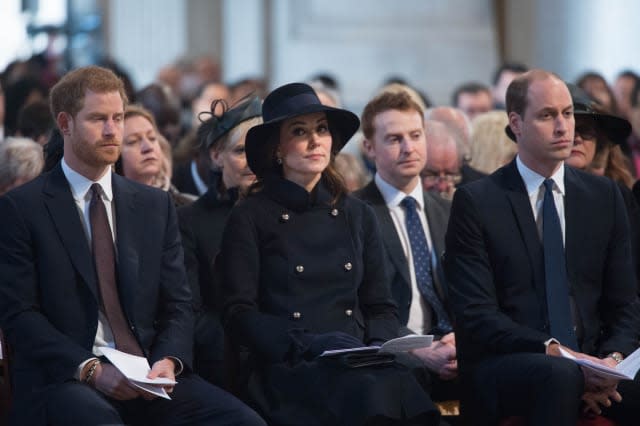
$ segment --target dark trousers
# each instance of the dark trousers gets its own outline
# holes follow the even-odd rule
[[[230,394],[206,382],[195,374],[187,374],[177,377],[178,383],[175,387],[170,400],[159,398],[149,401],[139,398],[128,401],[113,401],[86,385],[78,382],[68,382],[50,389],[47,396],[47,424],[54,426],[81,425],[85,426],[100,425],[165,425],[169,426],[188,425],[192,426],[207,425],[249,425],[262,426],[267,425],[254,411]]]
[[[526,424],[543,426],[554,425],[575,425],[579,416],[584,385],[583,375],[577,364],[571,360],[531,353],[518,353],[498,356],[478,363],[471,372],[463,372],[462,378],[464,391],[461,408],[466,424],[473,425],[497,425],[501,419],[511,416],[521,416],[526,418]]]
[[[618,386],[618,391],[622,397],[622,401],[618,403],[613,402],[611,407],[603,409],[603,416],[611,419],[615,421],[617,425],[624,426],[635,426],[640,424],[640,373],[638,373],[633,381],[621,381]]]
[[[229,369],[225,362],[225,337],[224,332],[219,315],[210,311],[205,311],[198,314],[196,320],[194,340],[194,363],[193,371],[201,377],[214,385],[224,388],[230,388],[231,379],[228,375]]]

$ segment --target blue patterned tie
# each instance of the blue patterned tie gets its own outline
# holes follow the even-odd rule
[[[548,317],[550,326],[550,334],[564,345],[578,351],[578,347],[571,316],[565,257],[561,226],[552,191],[554,183],[553,179],[546,179],[543,184],[545,188],[543,204],[543,237],[545,272]]]
[[[412,196],[406,196],[401,203],[406,212],[406,227],[410,242],[417,285],[420,292],[423,297],[430,305],[435,316],[436,323],[432,333],[444,335],[452,331],[452,327],[447,314],[441,301],[437,295],[434,288],[431,264],[431,257],[425,233],[417,211],[417,202]]]

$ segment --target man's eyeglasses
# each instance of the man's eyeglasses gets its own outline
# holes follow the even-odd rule
[[[451,183],[455,185],[461,182],[462,178],[461,174],[448,174],[450,173],[439,174],[430,172],[426,172],[421,175],[422,180],[424,184],[436,184],[442,182]]]

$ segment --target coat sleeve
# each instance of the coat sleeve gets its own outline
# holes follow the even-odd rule
[[[279,362],[285,360],[292,350],[293,341],[290,334],[291,325],[286,319],[260,312],[258,301],[260,276],[260,245],[258,231],[249,209],[244,205],[235,207],[231,212],[224,231],[220,255],[216,259],[216,270],[222,275],[221,284],[223,299],[223,323],[228,336],[234,344],[247,347],[261,359],[270,362]]]
[[[0,228],[0,325],[15,351],[22,357],[26,357],[33,364],[41,365],[54,382],[62,382],[72,379],[79,365],[84,361],[94,356],[90,351],[85,349],[57,330],[50,322],[42,311],[40,304],[40,296],[36,258],[36,251],[31,231],[24,218],[24,212],[21,212],[10,194],[0,197],[0,216],[3,222]]]
[[[359,229],[363,243],[363,251],[362,255],[364,268],[363,279],[358,292],[360,305],[365,319],[365,343],[379,342],[398,337],[400,330],[400,326],[398,318],[397,306],[393,300],[390,288],[392,277],[387,263],[384,245],[374,211],[369,205],[363,204],[362,225]]]
[[[484,234],[485,230],[475,200],[466,187],[457,190],[454,196],[445,244],[446,248],[444,264],[451,304],[455,315],[456,332],[461,334],[476,347],[481,347],[483,352],[498,354],[518,352],[544,352],[543,342],[551,337],[532,328],[517,324],[503,312],[499,305],[494,272],[490,263],[489,252],[490,248]]]

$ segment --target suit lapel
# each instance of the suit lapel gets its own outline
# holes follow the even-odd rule
[[[137,201],[135,188],[122,177],[113,175],[113,192],[115,211],[116,242],[118,261],[117,268],[119,293],[122,306],[131,322],[134,317],[132,307],[135,306],[135,299],[139,270],[139,254],[142,230],[144,229],[144,218],[141,214],[136,212]]]
[[[507,196],[512,207],[513,212],[530,259],[534,276],[534,283],[538,297],[544,300],[545,296],[544,271],[544,254],[531,206],[530,200],[524,183],[517,169],[515,160],[503,169],[504,173],[504,181],[507,191]]]
[[[425,191],[424,194],[424,208],[432,244],[431,250],[435,252],[436,259],[434,276],[435,280],[436,289],[441,299],[445,299],[444,283],[445,281],[444,272],[441,266],[441,259],[444,252],[444,247],[439,243],[444,242],[446,229],[448,222],[448,217],[442,215],[440,210],[436,204],[437,202],[434,195]]]
[[[439,262],[444,250],[440,243],[444,241],[446,229],[449,218],[440,214],[441,211],[435,208],[436,199],[433,195],[425,191],[424,194],[424,200],[425,212],[431,237],[433,247],[432,250],[435,250],[438,262]]]
[[[59,163],[54,170],[50,173],[43,189],[45,204],[60,237],[67,251],[73,265],[98,301],[99,300],[96,276],[91,253],[85,229],[81,221],[79,212],[68,183]]]
[[[363,191],[364,199],[368,201],[376,213],[380,227],[383,240],[393,264],[400,273],[403,279],[409,287],[411,283],[406,256],[387,206],[374,181],[371,181]]]

